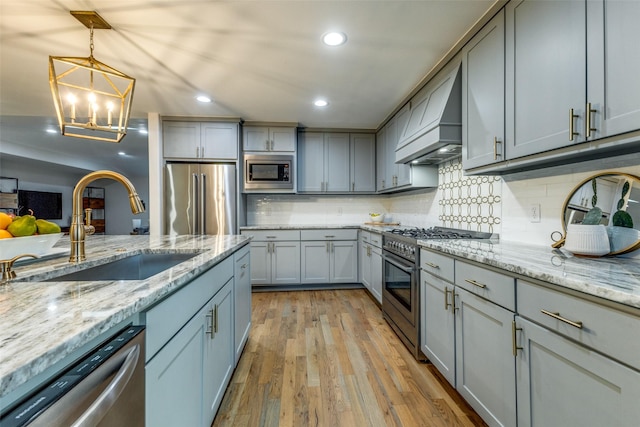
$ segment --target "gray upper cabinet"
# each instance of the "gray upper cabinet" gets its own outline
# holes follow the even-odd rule
[[[286,152],[294,152],[296,147],[296,136],[297,132],[295,127],[277,127],[255,126],[244,126],[243,131],[243,145],[244,151],[252,151],[263,152],[267,151]]]
[[[375,144],[375,134],[350,134],[350,158],[351,162],[350,169],[351,192],[375,192],[376,179],[375,174],[376,157]]]
[[[298,192],[340,193],[363,192],[371,193],[375,192],[375,155],[375,135],[362,133],[320,132],[301,132],[299,136],[298,157]]]
[[[586,102],[585,90],[586,86],[586,10],[584,1],[564,1],[552,2],[528,0],[514,0],[506,5],[506,128],[505,149],[506,159],[512,159],[570,145],[584,140],[584,113]]]
[[[236,160],[238,155],[238,139],[239,127],[238,123],[215,122],[163,121],[163,157],[168,158],[199,160]]]
[[[640,49],[638,43],[640,39],[640,1],[587,1],[587,45],[588,49],[587,62],[587,102],[591,104],[591,131],[587,139],[602,138],[640,129]]]
[[[348,192],[350,188],[350,160],[349,133],[304,132],[300,137],[300,142],[298,153],[298,192]]]
[[[505,82],[504,66],[505,62],[504,53],[504,12],[502,9],[463,49],[462,62],[463,83],[462,92],[463,129],[462,140],[462,161],[464,169],[482,166],[504,160],[504,118],[505,114],[504,103]]]

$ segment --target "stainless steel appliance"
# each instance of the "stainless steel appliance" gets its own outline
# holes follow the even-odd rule
[[[144,326],[130,326],[114,336],[93,351],[82,357],[80,361],[12,408],[0,420],[0,424],[4,427],[38,426],[57,427],[118,427],[122,426],[141,427],[145,425],[145,341]]]
[[[420,252],[417,241],[427,239],[487,239],[491,237],[491,233],[486,233],[440,227],[434,227],[428,229],[418,228],[396,229],[383,233],[383,275],[382,306],[383,316],[417,360],[427,360],[420,350],[420,311],[420,291],[419,280]]]
[[[166,165],[164,178],[165,234],[172,235],[195,234],[223,235],[236,234],[237,230],[236,205],[236,166],[232,164],[180,163],[170,163]]]
[[[244,192],[257,192],[277,190],[279,192],[294,192],[295,186],[294,155],[256,154],[244,154]]]

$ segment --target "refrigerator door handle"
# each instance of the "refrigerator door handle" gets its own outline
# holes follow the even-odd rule
[[[192,219],[191,234],[197,234],[198,208],[198,177],[196,173],[192,173],[192,189],[191,193],[192,209]]]
[[[200,234],[207,234],[206,225],[206,187],[207,177],[205,173],[201,173],[200,198],[199,197],[200,207]]]

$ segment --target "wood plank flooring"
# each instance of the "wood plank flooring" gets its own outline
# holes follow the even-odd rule
[[[253,294],[252,328],[248,342],[224,397],[213,426],[317,426],[321,427],[348,426],[485,426],[479,417],[436,372],[432,365],[416,362],[382,317],[381,311],[363,289],[279,292],[259,292]]]

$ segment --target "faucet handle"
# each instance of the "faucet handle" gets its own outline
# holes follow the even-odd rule
[[[90,208],[86,208],[85,210],[84,208],[85,214],[85,223],[84,227],[85,231],[86,234],[91,235],[95,233],[95,227],[91,225],[91,215],[92,209]]]
[[[0,260],[0,267],[2,275],[2,281],[4,281],[15,278],[16,274],[12,269],[14,262],[24,257],[39,258],[37,255],[31,254],[20,254],[11,259],[7,260]]]

